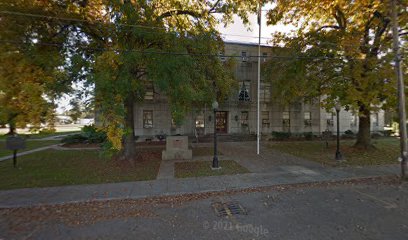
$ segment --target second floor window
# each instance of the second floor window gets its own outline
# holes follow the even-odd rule
[[[260,101],[266,102],[270,102],[271,98],[271,84],[269,83],[261,83],[260,90]]]
[[[243,51],[241,52],[242,62],[247,62],[248,61],[247,52],[245,51]]]
[[[145,91],[144,100],[153,100],[154,98],[154,88],[153,83],[149,81],[149,82],[146,83],[145,87]]]
[[[304,124],[305,126],[309,126],[313,125],[311,123],[311,112],[304,112]]]
[[[262,127],[264,127],[269,128],[270,126],[269,111],[262,111]]]
[[[266,62],[267,60],[268,54],[265,52],[263,52],[262,55],[262,62]]]

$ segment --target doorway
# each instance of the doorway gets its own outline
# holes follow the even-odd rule
[[[228,131],[228,112],[224,111],[217,111],[216,114],[216,132],[219,133],[227,133]]]

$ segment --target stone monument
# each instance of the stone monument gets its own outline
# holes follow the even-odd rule
[[[162,160],[171,160],[176,159],[187,160],[191,160],[192,158],[192,150],[188,148],[188,137],[186,136],[167,136],[166,141],[166,149],[162,151]]]

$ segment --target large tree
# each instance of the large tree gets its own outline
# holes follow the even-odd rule
[[[46,7],[50,5],[45,1],[7,1],[0,2],[0,99],[0,121],[9,124],[10,129],[9,133],[14,134],[16,127],[24,127],[28,124],[37,129],[39,128],[41,123],[48,123],[52,128],[53,124],[54,105],[53,100],[61,93],[69,89],[63,67],[64,59],[60,47],[53,46],[49,43],[60,40],[65,37],[59,32],[60,28],[46,22],[24,16],[11,16],[8,11],[18,11],[28,12],[32,14],[42,14],[47,13]]]
[[[222,51],[223,45],[219,34],[215,28],[218,23],[230,23],[234,14],[238,14],[244,23],[248,22],[248,12],[256,12],[257,0],[218,0],[212,1],[196,0],[192,1],[182,0],[74,0],[70,1],[58,0],[46,0],[42,1],[26,0],[13,1],[8,0],[1,4],[2,16],[1,21],[5,24],[14,21],[23,21],[20,35],[28,37],[15,41],[15,37],[6,35],[4,38],[12,48],[32,46],[36,48],[47,47],[59,52],[65,62],[61,68],[68,74],[71,81],[82,80],[95,87],[95,104],[113,148],[122,150],[124,158],[131,158],[134,154],[134,117],[133,113],[134,105],[143,100],[147,86],[154,86],[167,96],[174,119],[180,121],[185,113],[191,109],[193,105],[212,101],[216,96],[221,100],[227,95],[232,84],[232,75],[216,56]],[[50,32],[31,31],[37,25],[47,27]],[[50,53],[47,48],[42,53]],[[10,25],[4,27],[12,30]],[[218,91],[212,91],[215,86]]]
[[[247,11],[256,10],[249,5],[256,1],[112,1],[104,7],[109,12],[105,15],[114,26],[107,25],[109,30],[103,42],[106,51],[95,54],[94,76],[96,91],[96,105],[99,109],[109,137],[114,147],[120,149],[123,142],[123,157],[130,158],[135,154],[134,141],[134,106],[143,101],[146,88],[150,85],[167,96],[172,115],[176,122],[180,122],[185,114],[195,105],[209,103],[215,98],[224,99],[233,83],[231,73],[220,61],[216,55],[223,50],[223,44],[219,35],[215,28],[220,21],[230,22],[233,13],[237,13],[247,22]],[[222,18],[216,18],[215,13],[220,13]],[[218,91],[212,91],[215,85]]]
[[[389,1],[371,0],[357,0],[313,1],[301,0],[297,1],[281,0],[275,0],[276,7],[267,14],[269,24],[283,23],[298,26],[298,30],[291,35],[278,33],[274,35],[274,43],[288,47],[285,56],[289,58],[273,59],[266,65],[268,78],[275,81],[274,87],[283,94],[279,96],[285,99],[298,99],[309,97],[325,96],[323,103],[326,108],[331,109],[337,100],[346,108],[357,112],[359,117],[359,130],[356,145],[358,147],[367,148],[371,145],[370,138],[370,114],[382,108],[386,109],[396,104],[396,84],[394,78],[392,62],[392,38]],[[400,26],[407,27],[407,1],[399,1]]]

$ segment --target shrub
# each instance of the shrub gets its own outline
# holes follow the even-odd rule
[[[311,132],[304,132],[303,135],[306,140],[312,140],[313,138],[313,133]]]
[[[340,136],[344,139],[351,139],[355,138],[355,133],[354,135],[353,131],[349,130],[346,130],[343,135]]]
[[[156,134],[156,138],[160,141],[162,141],[166,139],[166,134],[162,133],[157,135]]]
[[[88,126],[84,126],[81,130],[81,133],[72,135],[70,135],[62,139],[62,142],[70,144],[75,143],[102,143],[106,141],[107,137],[106,133],[97,129],[92,125]]]
[[[61,140],[63,144],[64,143],[70,144],[77,143],[85,143],[87,140],[87,138],[81,134],[72,134],[74,135],[70,135],[65,137]]]
[[[354,135],[353,131],[349,130],[347,130],[343,133],[346,135]]]
[[[81,133],[88,141],[88,143],[101,143],[106,141],[107,137],[106,133],[97,129],[96,129],[94,125],[90,125],[88,126],[84,126],[82,129],[82,133]]]
[[[394,133],[392,130],[391,130],[385,130],[383,131],[379,131],[384,135],[382,136],[389,137]]]
[[[291,133],[289,132],[272,132],[272,135],[273,139],[280,140],[285,140],[290,138],[291,137]]]
[[[371,136],[374,140],[375,139],[379,138],[383,136],[383,134],[379,132],[375,132],[371,134]]]

